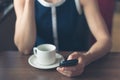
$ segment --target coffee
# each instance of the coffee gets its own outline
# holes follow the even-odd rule
[[[36,59],[39,64],[44,65],[49,65],[54,63],[56,59],[56,47],[54,45],[50,44],[44,44],[40,45],[36,47],[33,48],[34,54],[35,55],[37,59]]]

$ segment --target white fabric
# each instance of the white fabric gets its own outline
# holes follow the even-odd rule
[[[75,0],[76,8],[79,14],[83,13],[82,12],[80,2],[80,0]]]
[[[59,49],[58,46],[58,40],[57,27],[57,20],[56,11],[56,7],[52,7],[52,20],[53,32],[54,44],[55,44],[57,49]]]
[[[55,7],[59,6],[65,2],[65,0],[60,0],[59,2],[55,3],[51,3],[47,2],[44,0],[38,0],[40,4],[41,3],[43,6],[48,7]]]

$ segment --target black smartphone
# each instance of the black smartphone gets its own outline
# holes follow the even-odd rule
[[[61,67],[65,67],[74,66],[78,64],[78,60],[77,59],[74,59],[70,60],[66,60],[61,62],[59,66]]]

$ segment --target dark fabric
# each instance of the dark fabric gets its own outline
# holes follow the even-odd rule
[[[80,16],[78,13],[76,9],[75,3],[74,0],[66,0],[66,2],[61,5],[57,7],[57,25],[59,46],[59,50],[69,51],[73,51],[73,50],[77,51],[86,50],[88,49],[88,37],[89,31],[85,18],[84,14],[83,12]],[[42,5],[36,0],[35,5],[35,14],[36,18],[37,32],[37,37],[36,46],[40,44],[47,43],[55,44],[54,43],[53,39],[52,22],[51,13],[51,9],[50,7],[46,7]]]

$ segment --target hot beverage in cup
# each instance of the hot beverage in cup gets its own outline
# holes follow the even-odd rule
[[[54,63],[56,59],[56,49],[55,45],[49,44],[42,44],[38,46],[33,48],[34,55],[36,56],[36,60],[38,64],[43,65],[50,65]]]

